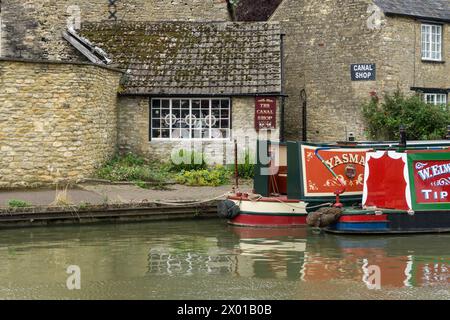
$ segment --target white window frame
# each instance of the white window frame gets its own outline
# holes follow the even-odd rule
[[[421,24],[421,52],[422,60],[427,61],[442,61],[443,57],[443,26],[436,24]]]
[[[424,96],[424,101],[429,104],[438,105],[442,105],[447,106],[448,102],[448,95],[444,93],[425,93]]]
[[[186,98],[180,97],[155,97],[150,99],[150,106],[149,110],[150,114],[150,121],[149,125],[150,129],[150,141],[228,141],[232,139],[232,111],[231,100],[230,98],[216,97]],[[154,112],[153,104],[153,100],[160,100],[160,112],[162,112],[162,100],[169,101],[169,105],[170,115],[175,116],[173,112],[173,101],[189,101],[189,116],[193,116],[193,101],[200,101],[200,105],[201,107],[203,101],[209,101],[209,111],[208,115],[212,115],[213,106],[213,101],[219,101],[220,104],[219,109],[219,119],[209,117],[209,124],[205,122],[206,125],[202,126],[202,129],[195,129],[192,124],[189,127],[189,134],[189,138],[180,138],[171,136],[177,128],[172,126],[174,125],[170,120],[169,129],[164,129],[161,127],[154,127],[154,120],[161,119],[164,118],[153,118],[153,110]],[[193,130],[208,130],[209,133],[209,137],[193,138]],[[153,136],[154,130],[169,130],[170,136],[166,138],[156,137]],[[214,129],[221,131],[222,130],[228,130],[228,137],[214,138],[212,135]],[[219,123],[219,128],[212,128],[212,123],[214,119]],[[222,111],[227,109],[228,117],[222,117]],[[228,125],[226,128],[222,128],[222,121],[228,121]],[[226,101],[228,107],[223,107],[223,102]],[[186,124],[187,115],[184,120],[185,124]],[[203,108],[200,107],[200,113]],[[177,119],[183,120],[181,117]]]

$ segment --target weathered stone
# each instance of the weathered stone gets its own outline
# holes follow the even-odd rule
[[[2,117],[0,124],[0,168],[2,168],[0,187],[31,186],[37,183],[53,183],[57,181],[73,181],[80,178],[92,176],[96,169],[115,153],[117,141],[117,100],[116,95],[121,73],[114,70],[86,64],[58,63],[45,62],[39,63],[0,60],[0,87],[5,88],[0,95],[0,113]],[[52,107],[61,103],[70,103],[70,110]],[[79,102],[78,97],[84,94],[91,94],[92,98]],[[15,82],[16,77],[26,78],[32,81]],[[76,121],[73,120],[72,115],[76,115]],[[12,88],[18,88],[14,94]],[[49,79],[45,83],[42,79]],[[52,112],[45,112],[50,108]]]
[[[302,100],[300,94],[303,88],[307,92],[307,127],[308,139],[314,141],[328,141],[345,140],[348,132],[353,132],[358,140],[366,139],[365,124],[362,114],[362,105],[370,99],[371,91],[380,97],[387,92],[391,93],[398,89],[407,94],[414,94],[410,87],[421,87],[446,89],[450,88],[450,66],[448,62],[450,49],[450,28],[448,24],[444,25],[443,51],[445,63],[423,62],[421,58],[421,21],[411,18],[392,15],[386,16],[380,11],[380,16],[382,23],[380,28],[371,27],[371,19],[377,18],[372,0],[312,0],[308,1],[284,0],[271,18],[272,21],[279,21],[285,34],[285,74],[287,99],[286,116],[286,128],[288,138],[301,140],[302,126]],[[377,69],[376,81],[351,81],[350,65],[375,62]]]
[[[4,57],[10,57],[32,59],[59,60],[86,60],[62,38],[62,33],[67,27],[77,21],[81,22],[88,21],[92,22],[113,21],[115,16],[118,21],[165,21],[169,20],[194,21],[230,21],[226,1],[208,0],[127,0],[116,1],[115,15],[110,15],[109,0],[82,0],[78,1],[66,0],[1,0],[2,23],[6,26],[3,31],[3,41],[2,45]]]

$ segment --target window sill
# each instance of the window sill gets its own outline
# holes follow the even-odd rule
[[[444,60],[434,60],[426,59],[422,59],[422,62],[425,63],[440,64],[444,64],[447,62]]]
[[[188,139],[175,139],[155,138],[151,138],[153,139],[149,141],[150,143],[155,142],[194,142],[192,141],[199,142],[230,142],[233,140],[229,138],[213,139],[194,139],[196,138]]]

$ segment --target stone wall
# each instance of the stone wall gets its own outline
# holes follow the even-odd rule
[[[121,153],[133,152],[144,156],[150,159],[166,162],[171,161],[171,155],[173,151],[193,149],[205,153],[210,161],[220,164],[227,163],[233,163],[234,159],[234,145],[232,139],[224,141],[190,141],[186,142],[174,141],[149,141],[149,97],[119,97],[118,144]],[[273,130],[264,135],[264,131],[259,134],[254,130],[254,119],[255,97],[237,97],[232,99],[232,136],[238,140],[238,145],[241,155],[247,149],[254,150],[256,146],[256,140],[259,138],[266,138],[275,140],[279,140],[280,116],[280,105],[278,101],[277,130]]]
[[[211,21],[230,21],[226,0],[117,0],[115,8],[109,7],[109,0],[1,0],[1,12],[3,24],[2,31],[2,43],[3,51],[0,56],[7,57],[16,57],[33,59],[70,60],[84,59],[72,48],[66,42],[61,35],[62,31],[66,29],[67,21],[79,13],[82,22],[99,22],[113,19],[110,12],[117,12],[113,15],[119,20],[142,21],[180,20]]]
[[[353,132],[358,140],[366,139],[364,120],[362,116],[361,107],[370,97],[370,92],[376,92],[380,97],[386,92],[392,92],[399,88],[406,93],[411,94],[411,87],[450,88],[449,63],[427,63],[421,61],[420,23],[412,18],[386,17],[381,13],[381,17],[384,22],[381,28],[370,28],[370,23],[376,15],[373,10],[368,10],[373,3],[369,0],[285,0],[270,19],[274,21],[280,21],[285,35],[285,53],[286,93],[290,96],[287,100],[286,114],[287,138],[300,139],[302,130],[302,119],[300,91],[306,89],[308,106],[307,123],[308,141],[333,141],[346,139],[348,133]],[[377,80],[356,82],[350,79],[350,64],[375,63],[377,67]],[[450,25],[444,27],[445,60],[449,60],[450,46]]]
[[[117,71],[87,64],[41,63],[0,59],[0,187],[24,187],[51,184],[60,181],[74,181],[92,176],[95,170],[113,155],[116,150],[117,138],[117,91],[121,74]]]

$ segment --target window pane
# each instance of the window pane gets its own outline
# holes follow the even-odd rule
[[[152,122],[152,128],[157,129],[161,127],[161,120],[159,119],[153,119]]]
[[[161,130],[161,138],[170,138],[170,130]]]
[[[195,109],[199,109],[200,107],[200,100],[193,100],[192,103],[192,108]]]
[[[228,109],[229,107],[229,100],[222,100],[221,103],[221,107],[224,108]]]
[[[159,118],[161,114],[161,112],[159,108],[157,109],[153,108],[152,111],[152,118]]]
[[[229,118],[229,110],[227,109],[221,109],[221,110],[220,114],[221,118]]]
[[[201,106],[202,110],[207,109],[209,110],[209,106],[210,102],[209,100],[202,100],[201,102]]]
[[[220,100],[212,100],[212,108],[215,109],[219,108],[220,106]]]
[[[160,108],[160,100],[158,99],[153,99],[152,102],[152,108]]]
[[[155,138],[160,138],[161,136],[161,130],[157,129],[159,130],[152,130],[152,137]]]
[[[168,100],[162,100],[162,108],[169,108],[170,106],[170,101]]]

